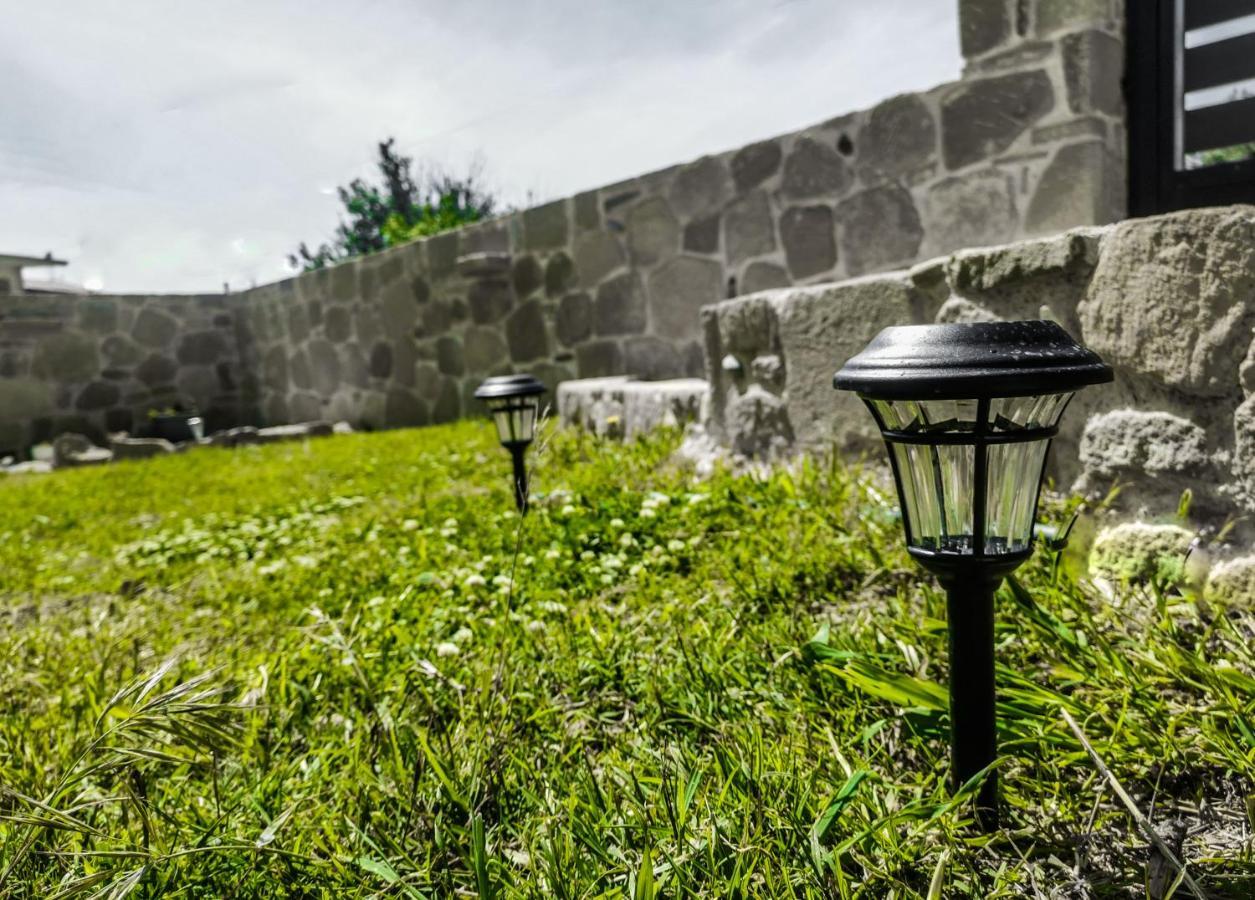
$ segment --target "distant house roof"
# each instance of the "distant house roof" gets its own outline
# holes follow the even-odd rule
[[[0,266],[14,267],[61,266],[67,265],[67,261],[53,258],[52,254],[48,253],[43,257],[35,257],[23,255],[7,254],[0,254]]]

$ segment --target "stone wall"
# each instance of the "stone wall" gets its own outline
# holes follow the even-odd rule
[[[144,408],[174,399],[201,406],[213,424],[274,424],[313,419],[343,419],[365,427],[418,425],[454,419],[475,409],[470,394],[485,375],[529,370],[552,386],[566,379],[618,375],[649,379],[699,375],[704,367],[699,308],[712,302],[776,287],[830,282],[896,268],[955,249],[1120,219],[1124,213],[1121,11],[1115,0],[960,0],[961,44],[968,64],[961,80],[807,128],[295,278],[220,298],[31,298],[4,306],[67,336],[19,339],[0,389],[23,398],[0,406],[0,426],[11,444],[85,422],[93,430],[133,423]],[[44,340],[67,346],[76,341],[94,346],[74,365],[31,368],[32,347]],[[102,342],[115,328],[138,349],[109,357]],[[141,323],[160,322],[159,339],[147,344],[132,335]],[[94,332],[96,308],[112,310]]]
[[[1123,512],[1149,518],[1173,516],[1185,489],[1191,490],[1195,515],[1214,524],[1255,510],[1255,206],[1185,211],[999,247],[966,250],[898,271],[828,285],[776,290],[713,305],[703,311],[711,392],[710,428],[728,444],[749,453],[799,446],[881,451],[871,417],[853,395],[832,389],[831,375],[883,327],[895,324],[1053,318],[1115,368],[1115,382],[1080,392],[1067,412],[1052,454],[1051,472],[1057,485],[1100,496],[1122,484],[1116,504]]]
[[[788,285],[827,282],[901,266],[959,248],[1120,219],[1124,213],[1120,9],[1108,0],[962,1],[962,46],[968,63],[963,79],[921,94],[902,95],[820,125],[557,201],[488,223],[247,292],[241,298],[252,341],[245,354],[259,374],[262,413],[269,422],[339,417],[370,426],[412,425],[455,418],[471,410],[470,393],[486,375],[529,370],[552,385],[565,379],[621,375],[650,379],[697,375],[703,370],[699,307],[723,298]]]
[[[223,427],[256,419],[250,375],[241,367],[235,297],[227,295],[133,296],[29,294],[0,296],[0,452],[16,452],[65,431],[78,431],[101,441],[107,432],[141,430],[149,410],[181,403],[195,405],[211,427]]]

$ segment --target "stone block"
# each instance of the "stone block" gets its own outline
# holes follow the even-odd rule
[[[757,384],[750,383],[744,392],[734,393],[730,400],[725,414],[727,435],[732,448],[740,454],[751,457],[766,457],[785,452],[793,446],[795,439],[785,401]]]
[[[695,339],[700,335],[699,311],[702,306],[720,300],[722,287],[722,267],[715,261],[690,257],[676,257],[664,263],[649,275],[648,284],[650,329],[654,334],[666,337],[670,340]]]
[[[111,436],[110,441],[110,448],[113,461],[144,459],[175,453],[175,445],[169,441],[161,438],[134,438],[123,436]]]
[[[1025,217],[1025,231],[1029,234],[1044,234],[1078,226],[1108,224],[1124,216],[1124,170],[1102,141],[1085,141],[1061,147],[1039,180]]]
[[[797,138],[784,164],[782,191],[787,196],[795,198],[810,198],[836,195],[844,191],[851,183],[851,175],[845,162],[834,148],[813,137],[803,135]]]
[[[476,324],[483,325],[497,322],[507,314],[514,305],[510,287],[505,281],[496,279],[482,279],[470,285],[467,298],[472,319]]]
[[[532,299],[521,304],[505,321],[505,334],[512,362],[526,362],[547,356],[549,351],[548,339],[545,321],[540,300]]]
[[[392,346],[387,342],[382,341],[377,343],[372,347],[369,358],[368,367],[369,375],[374,378],[386,379],[392,376],[393,368],[393,357]]]
[[[513,288],[516,296],[520,299],[524,299],[540,288],[544,281],[544,271],[540,263],[535,256],[528,254],[515,259],[512,267],[511,278]]]
[[[800,280],[831,270],[836,263],[837,257],[835,238],[835,229],[832,209],[825,205],[790,208],[783,213],[780,220],[780,233],[788,268],[794,280]]]
[[[1120,499],[1123,505],[1150,513],[1170,513],[1176,509],[1182,491],[1189,487],[1200,500],[1209,501],[1207,485],[1217,481],[1206,431],[1192,422],[1166,412],[1129,409],[1121,409],[1095,416],[1086,423],[1080,443],[1081,476],[1074,488],[1078,491],[1104,493],[1117,483],[1126,485]]]
[[[581,427],[603,436],[630,438],[662,426],[675,427],[702,420],[707,396],[707,384],[699,379],[679,379],[647,382],[637,381],[621,376],[566,381],[558,386],[556,394],[557,415],[564,424]]]
[[[34,377],[62,384],[86,381],[98,375],[101,367],[95,339],[75,332],[62,332],[48,335],[36,344],[31,363],[31,373]]]
[[[325,340],[320,339],[309,342],[307,351],[312,387],[321,397],[328,397],[335,393],[341,383],[341,365],[335,346]]]
[[[660,197],[651,197],[632,207],[626,215],[627,240],[630,256],[636,265],[648,265],[677,252],[680,240],[680,226],[675,216],[664,199]]]
[[[1036,33],[1045,37],[1063,29],[1090,26],[1106,27],[1110,30],[1117,23],[1112,0],[1036,0]]]
[[[347,307],[336,305],[329,307],[326,311],[323,322],[324,333],[327,339],[336,343],[347,341],[351,335],[352,329],[352,320]]]
[[[765,192],[756,190],[739,199],[729,206],[724,216],[724,244],[729,264],[734,266],[748,259],[773,252],[776,247],[775,229],[769,200]]]
[[[1012,33],[1010,6],[1008,0],[959,0],[959,11],[960,50],[963,56],[968,58],[981,55],[997,47],[1009,39]]]
[[[1093,30],[1065,35],[1061,41],[1064,75],[1069,107],[1073,113],[1099,112],[1114,116],[1122,115],[1123,110],[1122,82],[1124,74],[1124,46],[1121,40],[1105,32]]]
[[[531,251],[556,249],[566,245],[568,238],[568,200],[562,199],[537,207],[525,210],[522,214],[526,248]]]
[[[1193,536],[1191,532],[1178,526],[1165,524],[1159,525],[1131,521],[1100,532],[1095,540],[1090,554],[1089,565],[1091,573],[1118,583],[1142,583],[1155,579],[1162,582],[1175,583],[1181,581],[1185,573],[1185,561]]]
[[[1224,607],[1238,607],[1249,608],[1255,605],[1255,556],[1242,556],[1221,562],[1211,568],[1204,592],[1204,599],[1211,603]]]
[[[67,432],[57,436],[53,442],[53,467],[57,469],[81,467],[108,463],[112,458],[112,453],[107,449],[95,446],[86,436],[72,432]]]
[[[1093,271],[1098,259],[1099,231],[1077,231],[985,249],[975,248],[960,251],[945,261],[944,267],[947,279],[954,290],[960,292],[987,292],[1020,287],[1029,282],[1044,278],[1068,278],[1080,289]]]
[[[721,216],[714,214],[693,221],[686,226],[683,233],[683,248],[685,252],[708,254],[718,253],[719,247],[719,239],[721,224]]]
[[[593,190],[576,195],[573,199],[575,225],[577,230],[589,230],[601,228],[601,219],[598,201],[597,192]]]
[[[87,411],[94,411],[107,409],[117,404],[121,398],[121,392],[116,384],[106,381],[95,381],[90,383],[79,392],[75,405],[78,410]]]
[[[625,255],[618,239],[608,231],[595,231],[581,234],[577,237],[574,250],[576,267],[585,286],[592,287],[625,263]]]
[[[129,367],[138,362],[141,357],[140,348],[128,336],[115,334],[104,338],[101,344],[101,352],[106,365],[113,367]]]
[[[1049,76],[1044,71],[1034,70],[960,82],[942,102],[941,113],[943,160],[948,168],[957,169],[1001,154],[1023,133],[1053,109],[1056,100]]]
[[[567,346],[573,346],[589,337],[592,332],[592,300],[586,292],[578,292],[564,296],[559,303],[555,320],[555,332],[559,342]]]
[[[583,343],[576,348],[576,367],[580,378],[618,376],[622,374],[624,365],[621,346],[615,340],[597,340]]]
[[[335,432],[333,423],[322,420],[312,420],[297,423],[263,428],[257,430],[255,434],[255,442],[259,444],[267,444],[298,440],[314,437],[330,436]]]
[[[575,286],[578,280],[576,269],[571,257],[564,252],[560,251],[551,255],[546,263],[544,271],[544,283],[546,296],[550,298],[560,297]]]
[[[773,263],[758,261],[748,265],[740,282],[740,290],[742,294],[752,294],[760,291],[789,286],[792,282],[789,273],[783,268]]]
[[[465,332],[463,340],[463,357],[468,374],[476,375],[485,374],[498,365],[506,361],[508,354],[508,347],[497,329],[477,326],[473,326]]]
[[[674,377],[682,372],[683,362],[675,343],[651,335],[627,338],[623,343],[624,369],[627,374],[635,378],[646,380]]]
[[[1004,243],[1016,234],[1019,224],[1011,176],[1002,170],[990,168],[944,179],[931,186],[928,190],[925,206],[926,229],[929,255],[939,255],[963,248],[978,247]]]
[[[1164,385],[1196,396],[1221,397],[1238,390],[1238,370],[1250,343],[1255,317],[1255,207],[1239,206],[1214,209],[1191,210],[1119,223],[1104,237],[1099,262],[1078,309],[1083,341],[1112,365],[1159,379]]]
[[[164,348],[170,344],[178,330],[178,324],[175,319],[165,313],[152,308],[145,308],[139,312],[131,332],[133,339],[140,344],[153,348]]]
[[[951,297],[942,304],[935,317],[935,322],[941,324],[964,324],[1003,321],[1002,317],[984,307],[962,297]]]
[[[80,326],[85,330],[100,334],[108,334],[115,331],[118,326],[118,314],[116,302],[108,298],[92,297],[79,298],[78,315]]]
[[[836,217],[841,226],[841,255],[849,275],[857,275],[912,261],[918,253],[924,234],[920,219],[910,193],[899,185],[890,184],[862,191],[841,202],[836,209]]]
[[[386,392],[384,411],[385,424],[389,427],[418,427],[430,424],[430,417],[426,404],[410,392],[397,388]]]
[[[185,335],[179,340],[176,356],[179,363],[183,365],[212,365],[227,355],[230,349],[224,337],[219,331],[196,331]]]
[[[743,147],[733,155],[730,166],[733,179],[738,193],[743,194],[764,183],[779,170],[783,155],[779,141],[773,139],[763,141]]]
[[[861,401],[849,392],[838,392],[832,388],[832,375],[886,326],[913,323],[916,298],[914,286],[903,274],[897,273],[805,288],[785,289],[768,295],[774,309],[780,350],[786,372],[784,393],[787,415],[795,439],[804,446],[817,447],[869,448],[875,446],[879,436]]]
[[[670,185],[669,198],[672,210],[682,219],[690,219],[717,211],[731,199],[734,193],[733,183],[726,164],[721,157],[707,156],[680,168]]]
[[[600,285],[597,291],[594,306],[595,332],[599,335],[641,334],[646,328],[646,305],[637,275],[630,272],[616,276]]]
[[[462,412],[461,393],[455,380],[451,378],[444,378],[441,382],[439,392],[434,401],[431,408],[431,419],[433,423],[441,423],[453,421],[460,417]]]
[[[435,347],[437,367],[440,373],[452,376],[459,376],[464,374],[465,368],[461,343],[456,337],[449,335],[444,335],[437,339]]]
[[[914,170],[932,160],[937,153],[937,128],[932,113],[919,95],[903,94],[882,102],[871,110],[861,136],[860,161],[869,168],[888,173],[902,173]]]
[[[467,279],[499,279],[504,278],[511,268],[511,255],[506,252],[476,252],[460,255],[456,260],[456,269],[459,275]]]

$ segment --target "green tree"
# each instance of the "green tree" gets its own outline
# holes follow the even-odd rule
[[[406,241],[435,234],[486,218],[492,214],[496,205],[495,197],[480,184],[480,176],[474,165],[461,179],[437,168],[421,170],[415,176],[412,158],[400,155],[394,148],[394,137],[378,143],[380,183],[374,184],[359,178],[336,189],[345,212],[331,240],[312,250],[303,242],[289,258],[290,265],[308,270],[317,269],[347,259],[372,253]]]

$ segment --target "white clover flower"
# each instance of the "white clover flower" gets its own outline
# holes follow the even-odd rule
[[[586,550],[581,552],[580,557],[581,561],[590,561],[596,558],[596,554],[592,551]]]
[[[402,523],[402,530],[406,532],[411,532],[417,530],[419,526],[419,522],[416,520],[411,518],[409,519],[405,519]]]
[[[456,631],[452,637],[453,643],[461,644],[472,640],[474,635],[472,630],[469,627],[463,626]]]
[[[535,620],[530,620],[526,626],[526,630],[530,633],[535,634],[543,632],[546,630],[546,626],[543,621]]]
[[[481,575],[477,574],[473,574],[466,578],[463,584],[467,589],[485,586],[487,583],[486,579]]]
[[[448,641],[437,644],[435,650],[438,657],[450,657],[459,655],[460,649],[456,643]]]
[[[498,587],[509,586],[511,579],[505,575],[497,575],[492,580],[492,584]]]
[[[639,515],[640,518],[652,518],[656,517],[656,513],[652,507],[646,506],[640,510]]]
[[[556,548],[552,548],[547,550],[544,555],[546,560],[556,560],[562,558],[562,552]]]
[[[665,552],[664,548],[660,545],[652,545],[649,551],[654,557],[658,557],[662,556]]]
[[[458,525],[457,519],[450,517],[445,520],[442,524],[442,528],[449,529],[457,529]]]
[[[618,540],[619,545],[625,548],[628,548],[632,546],[636,543],[633,535],[629,533],[624,533]]]
[[[646,570],[646,566],[642,563],[639,562],[632,565],[628,570],[629,575],[634,576],[638,576]]]
[[[553,614],[564,614],[568,611],[565,604],[555,601],[549,600],[541,601],[536,604],[538,608],[545,612]]]
[[[520,564],[525,567],[529,567],[534,565],[535,561],[535,557],[531,555],[526,555],[520,560]]]
[[[621,529],[625,527],[625,521],[617,517],[610,520],[609,525],[610,529]]]
[[[667,544],[667,550],[673,553],[681,552],[687,547],[684,541],[676,539],[670,539]]]
[[[700,535],[695,535],[688,540],[688,545],[691,547],[697,547],[702,543],[702,539]]]
[[[652,492],[648,495],[647,502],[655,506],[662,506],[669,505],[672,499],[666,494],[658,492]]]
[[[610,573],[606,573],[601,576],[601,583],[606,585],[610,585],[614,583],[616,579],[614,575]]]
[[[703,502],[708,499],[708,495],[703,493],[694,493],[688,495],[687,502],[689,506],[695,506]]]
[[[562,507],[559,514],[566,517],[574,516],[576,513],[576,508],[569,504]]]
[[[604,568],[611,569],[621,568],[623,565],[623,560],[619,557],[608,553],[606,556],[602,557],[601,564]]]

